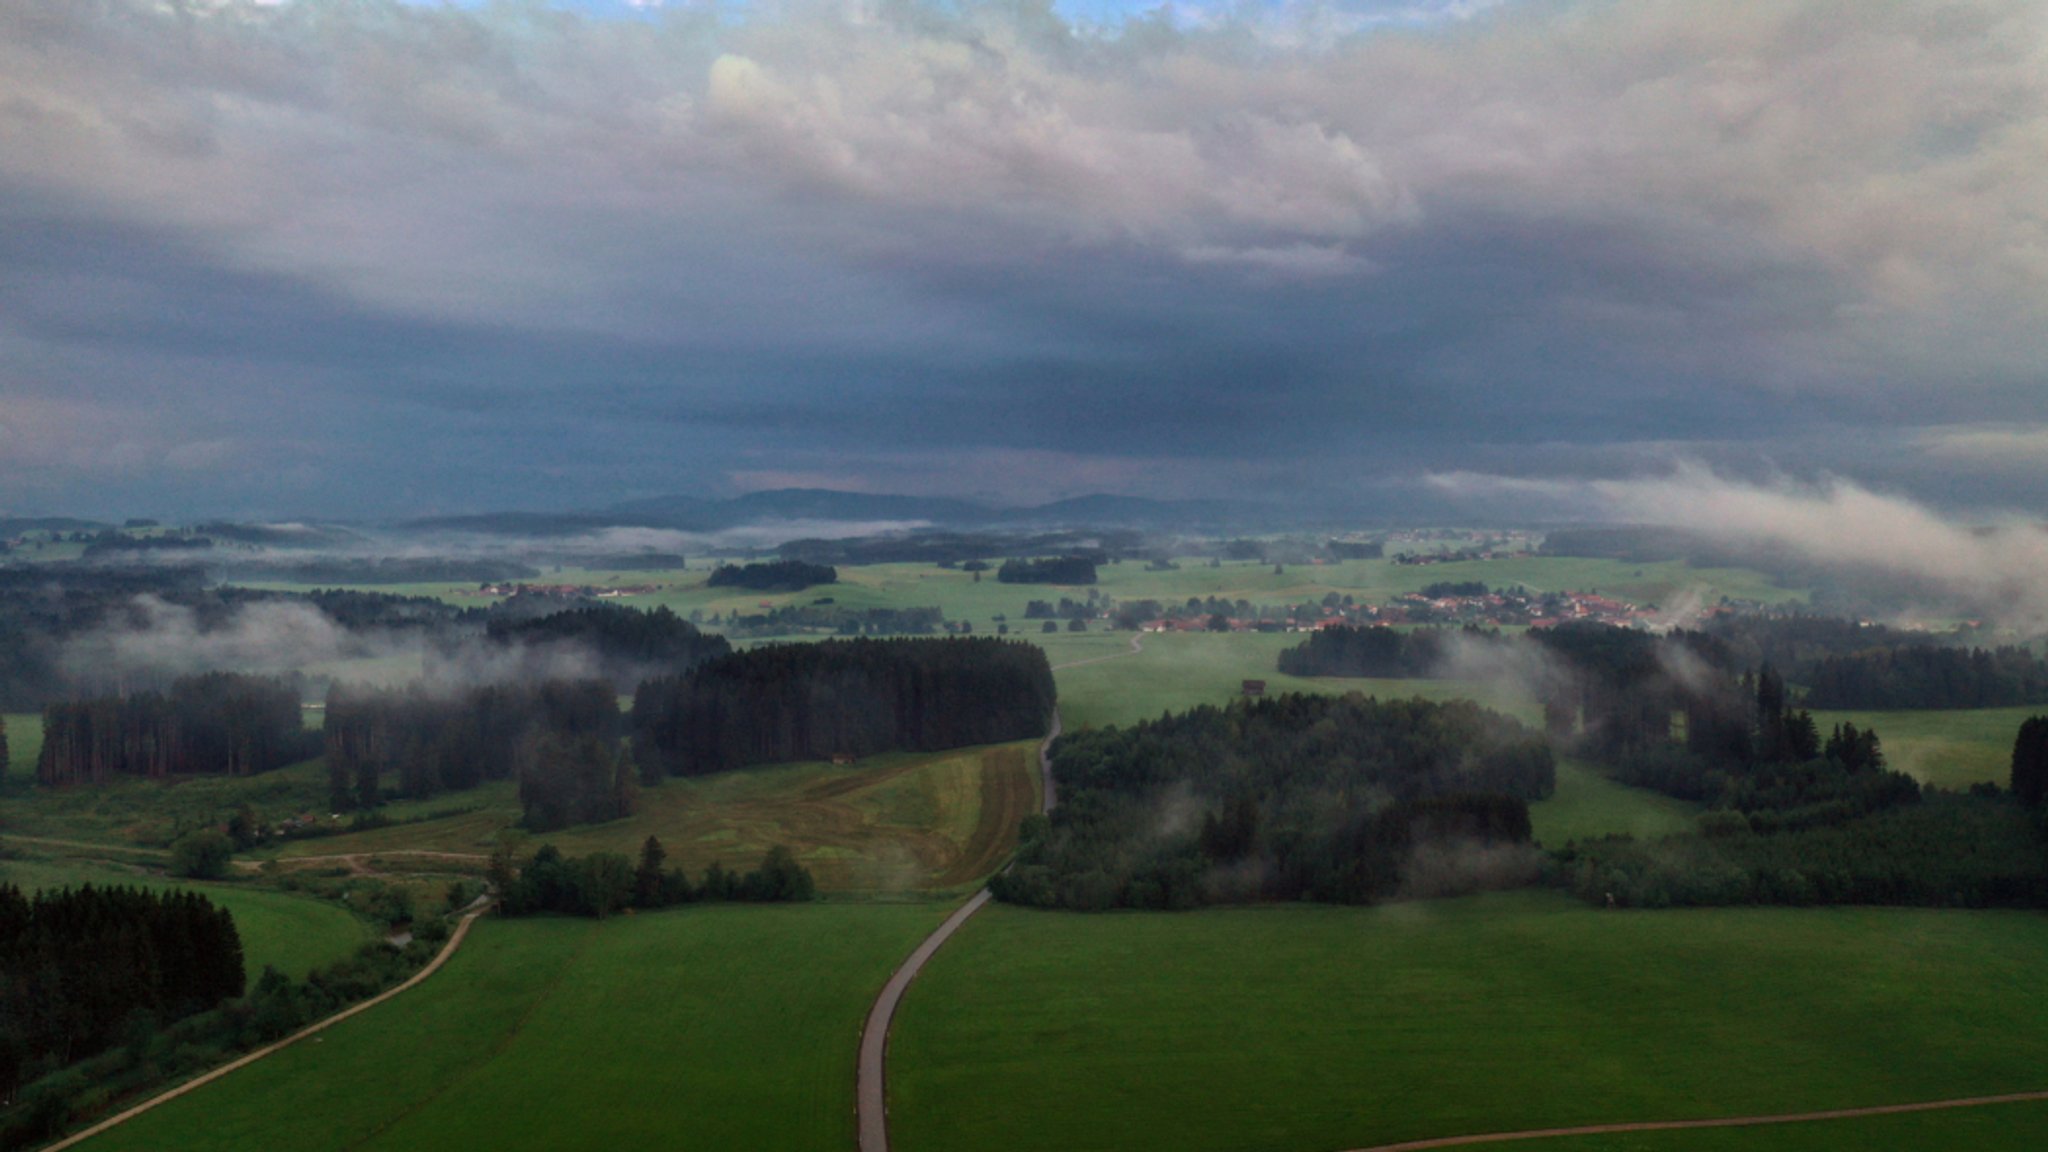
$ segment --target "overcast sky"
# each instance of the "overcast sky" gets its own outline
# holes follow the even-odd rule
[[[2016,2],[1424,0],[1179,5],[1169,11],[1107,0],[507,6],[0,0],[0,513],[360,516],[599,505],[640,496],[816,486],[1037,502],[1085,492],[1399,502],[1446,473],[1560,482],[1658,473],[1679,457],[1730,476],[1838,476],[1947,507],[2038,509],[2048,498],[2048,4]]]

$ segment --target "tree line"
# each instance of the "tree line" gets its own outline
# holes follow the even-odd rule
[[[2006,646],[1990,649],[1913,645],[1821,657],[1800,673],[1806,684],[1805,703],[1819,709],[1948,709],[2004,707],[2048,703],[2048,663],[2025,648]]]
[[[767,562],[749,563],[743,566],[719,565],[707,579],[707,587],[736,587],[762,591],[796,591],[817,585],[837,583],[837,570],[830,566],[795,560],[779,560]]]
[[[666,851],[657,838],[650,836],[644,843],[637,863],[618,853],[594,853],[578,858],[565,857],[551,845],[543,844],[529,861],[519,867],[507,849],[493,855],[489,876],[499,895],[499,913],[511,917],[547,912],[602,918],[626,909],[648,910],[690,903],[731,902],[765,903],[810,901],[816,895],[815,879],[786,846],[770,847],[759,867],[741,875],[713,863],[694,886],[683,869],[666,867]]]
[[[392,798],[414,799],[471,788],[489,780],[517,777],[527,825],[541,831],[624,815],[630,808],[629,770],[617,750],[619,715],[617,694],[609,682],[594,679],[492,684],[438,692],[418,683],[396,689],[335,684],[328,694],[323,735],[334,811],[369,810]]]
[[[1302,643],[1281,652],[1276,665],[1282,674],[1307,677],[1320,676],[1362,678],[1429,678],[1442,675],[1453,643],[1459,640],[1485,644],[1504,643],[1498,633],[1469,628],[1458,631],[1426,628],[1403,633],[1384,626],[1337,626],[1316,630]]]
[[[631,712],[632,745],[643,784],[672,775],[697,775],[763,763],[867,755],[890,750],[927,751],[1029,738],[1043,732],[1056,696],[1044,650],[1025,642],[977,638],[827,640],[811,644],[773,645],[730,654],[680,675],[646,680],[635,694]]]
[[[1553,756],[1541,737],[1514,720],[1465,700],[1440,703],[1292,694],[1164,715],[1156,721],[1064,735],[1050,753],[1062,803],[1048,816],[1027,819],[1015,868],[991,881],[996,897],[1016,903],[1090,910],[1121,907],[1176,908],[1248,900],[1310,899],[1354,903],[1372,902],[1425,884],[1437,892],[1528,881],[1534,872],[1526,803],[1550,794],[1556,777]]]
[[[242,946],[232,916],[200,895],[184,891],[156,892],[133,888],[87,886],[39,892],[31,898],[12,885],[0,885],[0,1078],[11,1098],[24,1079],[87,1058],[118,1042],[142,1020],[158,1023],[200,1011],[243,993],[245,978]]]
[[[477,641],[446,642],[438,646],[439,660],[459,663],[470,655],[485,654],[500,679],[531,680],[560,676],[564,668],[576,668],[580,675],[600,677],[627,692],[649,673],[679,671],[730,652],[732,646],[724,636],[707,634],[663,605],[644,611],[612,604],[590,604],[534,616],[501,614],[489,619]]]
[[[997,569],[997,582],[1015,584],[1093,585],[1098,582],[1098,565],[1095,559],[1084,555],[1032,559],[1014,558],[1005,560]]]
[[[43,714],[44,741],[36,769],[37,782],[49,786],[105,783],[118,776],[164,777],[197,774],[251,775],[316,755],[315,742],[304,732],[297,683],[282,678],[213,672],[177,678],[166,693],[153,691],[46,705]]]

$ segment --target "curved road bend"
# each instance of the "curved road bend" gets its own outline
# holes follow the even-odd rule
[[[927,962],[959,928],[992,898],[985,887],[958,909],[913,951],[883,988],[866,1019],[861,1038],[856,1076],[858,1147],[861,1152],[887,1152],[886,1049],[893,1016],[905,992]],[[1051,811],[1058,800],[1050,762],[1050,747],[1063,730],[1060,715],[1055,708],[1049,730],[1039,749],[1042,787],[1042,811]],[[1133,635],[1128,652],[1055,666],[1054,671],[1119,658],[1143,652],[1140,636]]]

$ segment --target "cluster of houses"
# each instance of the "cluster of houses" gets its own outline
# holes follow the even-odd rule
[[[654,594],[664,587],[657,584],[606,586],[563,584],[539,584],[520,582],[481,583],[471,595],[509,597],[514,595],[560,598],[584,598],[607,599]]]

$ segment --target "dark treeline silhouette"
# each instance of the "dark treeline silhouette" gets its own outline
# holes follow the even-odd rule
[[[602,603],[525,619],[502,617],[487,622],[483,641],[501,652],[517,652],[536,670],[547,670],[564,657],[585,657],[594,664],[590,671],[627,690],[655,669],[677,672],[731,652],[725,637],[707,634],[663,605],[647,611]]]
[[[157,1023],[201,1011],[242,994],[245,980],[242,945],[231,915],[195,893],[92,887],[39,892],[32,899],[11,885],[0,886],[0,1081],[11,1100],[26,1071],[59,1067],[90,1056],[123,1039],[142,1020]]]
[[[658,840],[650,836],[643,844],[638,864],[617,853],[595,853],[579,858],[567,858],[551,845],[543,844],[523,867],[516,867],[507,852],[493,855],[490,880],[500,893],[499,910],[503,915],[516,916],[547,912],[602,918],[628,908],[647,910],[697,902],[802,902],[815,898],[815,880],[785,846],[771,847],[758,868],[741,875],[714,863],[705,871],[702,882],[694,886],[681,868],[665,868],[666,852]]]
[[[681,676],[645,680],[633,699],[631,729],[642,782],[653,783],[665,775],[694,775],[768,762],[864,755],[891,750],[926,751],[1028,738],[1042,732],[1056,700],[1053,679],[1043,650],[1028,643],[990,638],[862,639],[763,647],[713,660]]]
[[[1380,678],[1429,678],[1443,675],[1454,637],[1475,644],[1492,645],[1504,643],[1498,633],[1469,628],[1454,632],[1446,629],[1422,629],[1404,633],[1382,626],[1339,626],[1315,630],[1302,644],[1280,652],[1277,670],[1287,675]]]
[[[1467,701],[1439,703],[1293,694],[1165,715],[1157,721],[1063,735],[1051,752],[1062,803],[1047,817],[1027,819],[1016,867],[990,881],[996,896],[1011,902],[1088,910],[1120,907],[1185,908],[1220,902],[1301,898],[1366,903],[1405,891],[1445,892],[1527,881],[1534,876],[1526,802],[1548,795],[1554,786],[1554,761],[1542,738],[1511,719]]]
[[[302,728],[299,688],[292,680],[218,672],[178,678],[166,693],[150,692],[47,705],[43,714],[44,740],[35,775],[42,785],[101,784],[119,776],[163,777],[198,774],[246,775],[267,771],[317,754],[317,743]]]
[[[1821,658],[1926,642],[1926,636],[1847,618],[1802,612],[1728,613],[1711,620],[1702,628],[1725,646],[1733,662],[1747,668],[1769,663],[1779,668],[1796,671]]]
[[[1563,856],[1567,886],[1590,903],[1635,906],[1774,904],[1860,904],[1953,907],[2048,906],[2048,848],[2038,819],[2004,796],[1941,794],[1913,806],[1899,807],[1843,823],[1759,835],[1738,814],[1722,812],[1704,816],[1700,833],[1640,843],[1623,836],[1573,845]]]
[[[215,547],[215,540],[204,536],[166,535],[139,537],[109,531],[94,538],[82,551],[81,559],[96,560],[112,557],[129,557],[157,553],[186,554],[210,551]]]
[[[720,565],[710,575],[707,582],[708,587],[736,587],[764,591],[794,591],[817,585],[830,584],[837,582],[837,572],[833,567],[794,560],[780,560],[768,562],[750,563],[743,566]]]
[[[843,636],[934,635],[948,625],[939,607],[875,608],[853,608],[830,603],[802,605],[788,605],[757,613],[732,612],[721,619],[715,612],[710,620],[731,637],[784,637],[801,633],[825,633]]]
[[[317,589],[303,594],[303,598],[344,628],[353,631],[385,630],[390,631],[431,630],[488,619],[489,609],[457,607],[437,598],[339,589]]]
[[[308,559],[227,559],[214,565],[232,579],[243,581],[275,581],[308,584],[484,583],[537,578],[541,571],[529,565],[505,559],[424,557],[328,557]]]
[[[1970,649],[1919,644],[1821,658],[1796,674],[1808,685],[1804,701],[1811,707],[1826,709],[1946,709],[2003,707],[2048,703],[2048,664],[2025,648]]]
[[[1425,586],[1419,591],[1422,596],[1432,599],[1458,597],[1479,597],[1488,595],[1490,590],[1485,583],[1477,581],[1438,581]]]
[[[851,566],[893,563],[934,563],[943,565],[975,562],[989,556],[1016,555],[1084,555],[1106,564],[1112,555],[1128,555],[1142,548],[1145,535],[1131,529],[1033,532],[963,532],[944,530],[927,530],[831,540],[801,539],[781,543],[775,551],[782,558]]]
[[[604,787],[608,795],[613,783],[610,771],[619,725],[616,691],[602,679],[486,685],[438,693],[421,684],[385,689],[336,684],[328,693],[324,733],[332,805],[336,811],[373,808],[390,797],[418,798],[516,776],[536,779],[538,796],[553,796],[559,772],[574,777],[561,792],[570,811],[603,810],[603,806],[586,800],[588,767],[600,759],[606,767]]]
[[[1384,544],[1377,542],[1357,542],[1332,539],[1327,542],[1326,549],[1332,557],[1341,560],[1380,559],[1384,554]]]
[[[1092,585],[1098,582],[1097,560],[1086,556],[1061,557],[1032,559],[1007,558],[997,569],[997,580],[1002,583],[1076,585]]]

